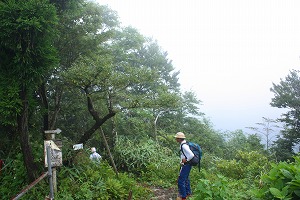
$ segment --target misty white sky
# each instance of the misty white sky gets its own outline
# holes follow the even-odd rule
[[[263,122],[262,117],[276,119],[284,110],[273,108],[269,105],[274,94],[269,91],[273,83],[277,84],[288,75],[290,69],[299,69],[300,59],[300,0],[294,0],[190,0],[186,1],[168,0],[96,0],[101,4],[106,4],[117,11],[123,26],[131,25],[140,31],[144,35],[156,39],[163,50],[168,52],[168,58],[172,61],[176,71],[180,71],[179,79],[183,90],[192,90],[203,103],[199,109],[211,120],[215,129],[224,131],[242,129],[246,132],[252,132],[247,127],[257,127],[256,123]]]

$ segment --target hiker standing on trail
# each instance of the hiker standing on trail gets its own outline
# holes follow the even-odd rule
[[[96,148],[94,147],[92,147],[91,150],[92,154],[90,154],[90,158],[93,162],[94,161],[100,162],[101,156],[101,155],[96,152]]]
[[[179,132],[175,135],[176,140],[180,145],[180,157],[181,163],[180,161],[181,166],[179,175],[178,180],[178,186],[179,194],[182,200],[186,200],[187,196],[190,196],[191,194],[191,190],[189,176],[192,167],[189,163],[189,162],[194,156],[194,154],[190,149],[185,138],[186,138],[184,134],[185,133]]]

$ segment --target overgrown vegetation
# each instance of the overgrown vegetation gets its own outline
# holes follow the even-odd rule
[[[277,164],[273,163],[270,171],[261,177],[261,187],[255,191],[256,196],[262,199],[274,199],[274,198],[287,200],[290,199],[299,199],[300,195],[300,156],[294,156],[295,162],[281,162]]]

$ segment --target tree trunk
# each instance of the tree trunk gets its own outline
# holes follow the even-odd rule
[[[79,143],[84,143],[91,138],[91,137],[95,131],[101,127],[101,125],[109,119],[113,117],[116,114],[114,113],[110,113],[108,114],[103,118],[97,121],[96,122],[91,128],[84,133],[78,142]]]
[[[102,118],[100,118],[99,114],[94,108],[93,103],[89,95],[88,96],[87,88],[85,91],[87,95],[87,104],[89,112],[92,116],[95,121],[95,123],[90,129],[85,132],[79,140],[78,143],[84,143],[88,140],[90,139],[90,138],[96,130],[100,128],[102,124],[106,122],[109,119],[115,116],[116,113],[111,110],[110,109],[108,114],[107,114]]]
[[[61,101],[63,90],[61,87],[57,87],[56,90],[54,102],[54,110],[49,123],[50,130],[53,130],[55,128],[57,119],[59,113],[61,108],[60,107]]]
[[[27,93],[25,87],[23,87],[20,93],[20,98],[22,101],[22,110],[20,114],[18,115],[17,119],[18,127],[18,131],[20,135],[20,139],[21,147],[23,155],[24,163],[27,171],[27,175],[30,182],[34,181],[36,177],[37,171],[37,167],[35,163],[34,164],[34,159],[29,141],[28,122],[28,106]]]
[[[39,90],[39,94],[41,98],[41,102],[43,107],[44,107],[45,111],[43,114],[43,129],[45,130],[49,130],[49,106],[47,98],[46,93],[45,83],[44,83],[40,86]],[[45,139],[45,134],[44,137]]]
[[[111,147],[114,149],[117,139],[118,135],[117,134],[116,125],[114,117],[111,118],[112,124],[112,136]]]
[[[43,83],[40,87],[38,92],[39,92],[40,99],[42,107],[46,110],[45,111],[43,114],[43,124],[44,130],[53,130],[55,127],[58,115],[60,111],[60,106],[62,95],[62,89],[60,88],[56,88],[55,91],[56,91],[54,95],[54,109],[51,113],[53,114],[51,115],[49,114],[50,110],[49,109],[49,104],[48,99],[46,93],[47,93],[45,83]],[[44,138],[46,137],[44,134]]]

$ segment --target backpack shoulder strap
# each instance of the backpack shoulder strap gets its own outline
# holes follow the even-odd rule
[[[180,146],[180,151],[182,152],[186,159],[187,159],[187,158],[183,150],[182,146],[185,144],[189,145],[188,144],[188,142],[184,143],[183,142]]]

